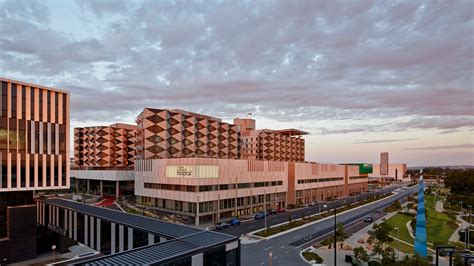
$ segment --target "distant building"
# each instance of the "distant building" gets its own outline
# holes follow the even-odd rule
[[[65,189],[69,188],[69,93],[58,89],[8,79],[0,78],[1,88],[1,95],[0,108],[1,112],[0,123],[0,167],[0,258],[1,264],[15,262],[36,257],[36,206],[33,199],[33,191]]]
[[[389,174],[389,153],[387,152],[382,152],[380,155],[380,168],[379,166],[380,171],[380,175],[384,176]]]
[[[295,129],[274,130],[266,129],[256,130],[255,126],[256,124],[255,120],[251,118],[235,118],[233,123],[239,127],[240,137],[240,143],[239,147],[241,159],[256,160],[283,161],[305,162],[305,143],[302,136],[307,134],[307,132]]]
[[[410,177],[407,173],[407,167],[405,163],[391,163],[389,164],[388,165],[387,174],[383,175],[378,174],[380,173],[381,165],[379,164],[373,164],[373,173],[369,174],[369,178],[374,179],[372,178],[376,178],[378,179],[382,178],[387,182],[391,181],[408,182],[410,181]]]

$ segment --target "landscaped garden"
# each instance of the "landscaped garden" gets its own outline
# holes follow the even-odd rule
[[[257,236],[266,237],[282,232],[298,227],[308,223],[313,222],[332,215],[332,213],[328,211],[318,214],[310,216],[302,215],[301,219],[295,220],[291,219],[290,215],[287,223],[262,230],[256,233]],[[379,196],[362,201],[358,202],[358,203],[345,206],[338,209],[338,213],[358,207],[380,199],[385,198],[394,194],[390,192]]]
[[[444,245],[448,244],[448,240],[457,228],[456,219],[454,215],[436,211],[436,205],[434,195],[429,194],[425,196],[425,202],[427,226],[428,246],[432,247],[439,245]],[[414,244],[414,239],[410,234],[407,227],[407,223],[411,221],[415,221],[413,214],[405,213],[399,213],[396,214],[384,222],[394,228],[399,228],[400,239],[411,244]],[[394,229],[388,233],[394,238],[398,238],[398,231]],[[400,249],[408,249],[406,244],[400,241]],[[397,247],[397,243],[392,241],[391,246],[393,247]],[[412,247],[410,253],[413,253]]]

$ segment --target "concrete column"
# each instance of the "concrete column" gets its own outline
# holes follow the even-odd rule
[[[154,238],[155,236],[154,235],[149,233],[148,236],[148,245],[150,245],[154,244]]]
[[[73,229],[73,237],[74,235],[73,239],[77,241],[77,212],[74,212],[73,214],[74,218]]]
[[[120,191],[119,188],[120,190],[119,185],[119,181],[116,181],[116,199],[119,199],[120,194],[119,191]]]
[[[115,250],[116,242],[115,238],[116,232],[115,233],[116,226],[115,228],[115,223],[111,223],[111,254],[115,254]]]
[[[87,194],[90,194],[90,181],[88,178],[87,183]]]
[[[69,217],[68,222],[69,222],[68,227],[68,234],[69,238],[72,238],[73,227],[72,222],[73,218],[72,217],[72,211],[70,210],[67,212],[69,213]]]
[[[84,244],[87,246],[89,246],[88,242],[89,230],[89,223],[88,216],[86,215],[84,215]]]
[[[96,220],[96,250],[100,252],[101,250],[101,221],[98,217]]]
[[[65,233],[68,229],[68,210],[66,209],[64,209],[64,227]]]
[[[92,216],[90,216],[90,234],[89,245],[93,250],[94,248],[94,217]]]
[[[190,265],[195,266],[201,266],[205,265],[203,263],[203,253],[202,253],[192,256],[192,264]]]
[[[163,242],[167,241],[168,240],[164,237],[161,237],[160,235],[160,243]]]
[[[129,250],[133,249],[133,228],[130,228],[129,226],[128,231],[128,244],[127,249]]]
[[[119,225],[119,252],[125,251],[124,250],[124,227],[121,225]]]
[[[103,180],[100,180],[100,196],[103,197]]]
[[[199,204],[200,206],[199,199],[199,194],[197,197],[197,205],[196,210],[195,221],[195,225],[198,226],[199,226]]]

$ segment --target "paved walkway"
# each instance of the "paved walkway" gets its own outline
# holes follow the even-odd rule
[[[461,224],[454,232],[449,239],[449,241],[454,242],[460,241],[459,232],[460,230],[468,227],[469,226],[469,222],[466,221],[459,216],[461,215],[457,215],[456,217],[457,221],[461,223]]]

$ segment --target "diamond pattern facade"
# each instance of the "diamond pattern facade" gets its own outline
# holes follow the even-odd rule
[[[74,163],[76,167],[127,167],[133,165],[135,157],[135,134],[136,126],[124,124],[115,124],[108,126],[104,126],[77,128],[74,129]]]
[[[180,110],[157,109],[145,108],[137,117],[136,143],[137,157],[141,159],[180,158],[198,157],[238,159],[238,130],[236,126],[231,124],[225,123],[219,119],[212,117]]]

